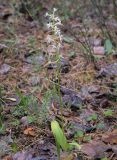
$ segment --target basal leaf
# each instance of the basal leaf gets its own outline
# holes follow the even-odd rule
[[[105,43],[104,47],[105,46],[106,53],[109,54],[112,52],[113,45],[112,44],[111,40],[110,39],[106,39]]]
[[[77,142],[73,141],[74,142],[69,143],[69,147],[72,146],[78,148],[76,149],[81,149],[81,147]]]
[[[55,138],[56,142],[60,145],[63,150],[67,151],[69,143],[68,145],[67,140],[58,122],[54,120],[54,121],[51,122],[51,129]]]

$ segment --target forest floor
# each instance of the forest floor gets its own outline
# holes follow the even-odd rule
[[[15,15],[14,10],[7,4],[3,5],[1,2],[0,7],[0,90],[0,159],[7,160],[56,160],[57,158],[56,147],[54,138],[50,128],[50,124],[53,119],[55,119],[61,122],[60,104],[54,89],[57,80],[54,76],[56,68],[56,64],[48,64],[48,52],[52,52],[51,48],[47,48],[46,38],[48,34],[48,31],[46,27],[46,19],[44,19],[43,26],[26,14],[19,13],[19,15]],[[80,160],[91,159],[116,160],[117,154],[117,54],[115,45],[111,50],[111,44],[109,40],[106,40],[107,44],[105,52],[105,38],[98,24],[97,26],[98,19],[89,15],[90,19],[86,24],[88,23],[87,30],[84,25],[83,21],[79,17],[75,17],[64,22],[62,27],[63,41],[63,45],[61,51],[62,58],[60,62],[61,74],[60,88],[62,99],[65,134],[69,142],[74,140],[81,145],[81,150],[73,149],[70,153],[61,151],[61,160]],[[117,22],[113,17],[106,22],[109,33],[113,35],[113,41],[116,41]],[[90,61],[91,53],[95,58],[95,62]],[[108,54],[109,48],[112,53]],[[83,44],[87,48],[83,49]]]

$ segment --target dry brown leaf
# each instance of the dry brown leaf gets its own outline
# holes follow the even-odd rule
[[[12,160],[12,157],[10,156],[6,156],[2,159],[5,160]]]
[[[102,137],[102,140],[107,143],[113,144],[117,144],[117,129],[116,129],[114,130],[112,131],[114,132],[110,132],[106,134]]]
[[[63,155],[62,153],[61,160],[74,160],[75,158],[73,154],[64,153]]]
[[[8,100],[12,100],[10,101],[16,102],[16,99],[14,98],[5,98]]]
[[[35,133],[33,128],[30,127],[26,129],[25,128],[24,133],[25,135],[34,136],[35,136]]]
[[[115,146],[112,146],[112,150],[117,156],[117,145],[113,145]]]
[[[105,54],[105,50],[104,47],[100,46],[96,47],[93,48],[95,56],[96,55],[104,55]]]
[[[81,149],[82,152],[92,158],[102,158],[106,155],[103,153],[109,149],[109,147],[102,142],[100,141],[92,141],[92,142],[84,144]]]
[[[38,92],[37,97],[42,104],[43,98],[43,97],[41,93],[39,93]]]

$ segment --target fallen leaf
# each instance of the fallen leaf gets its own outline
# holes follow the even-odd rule
[[[3,136],[1,141],[0,139],[0,159],[7,154],[9,154],[11,149],[8,143],[8,141],[7,137],[3,138]]]
[[[63,153],[61,157],[61,160],[74,160],[74,158],[75,158],[73,154]]]
[[[113,76],[117,76],[117,63],[112,63],[114,64],[110,64],[103,68],[101,68],[101,71],[100,69],[98,77],[107,76],[111,76],[109,77]]]
[[[29,84],[34,87],[35,86],[39,85],[40,83],[40,77],[38,76],[33,76],[29,78]]]
[[[10,101],[16,102],[16,99],[14,98],[5,98],[8,100],[12,100]]]
[[[63,38],[64,42],[69,43],[70,44],[74,42],[74,39],[71,37],[66,36],[64,37]]]
[[[20,121],[24,126],[28,126],[29,122],[28,123],[28,118],[29,117],[25,116],[23,117],[22,117]]]
[[[101,46],[97,47],[95,47],[93,48],[95,56],[96,55],[104,55],[105,53],[105,48]]]
[[[81,149],[82,152],[87,155],[93,159],[94,158],[102,158],[106,155],[103,153],[109,149],[109,147],[102,142],[100,141],[92,141],[89,143],[87,143],[82,146]]]
[[[33,128],[28,128],[24,130],[24,134],[26,135],[35,136],[35,133]]]
[[[106,133],[107,134],[103,136],[102,139],[104,142],[112,144],[117,144],[117,129],[113,130],[112,132]]]
[[[25,62],[27,62],[29,64],[40,66],[44,65],[45,63],[45,58],[42,54],[38,55],[29,55],[31,54],[27,55],[29,54],[25,55]]]
[[[115,146],[112,146],[112,150],[117,156],[117,145],[113,145]]]
[[[39,93],[38,92],[37,97],[42,104],[43,98],[43,97],[41,93]]]
[[[90,44],[93,46],[97,46],[96,47],[101,45],[102,41],[101,38],[98,38],[90,37],[89,42],[90,40]]]
[[[6,156],[2,159],[5,160],[12,160],[12,157],[10,156]]]
[[[0,53],[4,50],[2,49],[8,48],[5,44],[1,44],[0,42]]]
[[[13,156],[13,160],[31,160],[32,159],[32,155],[28,152],[24,151],[20,152],[18,152]]]
[[[11,67],[7,64],[3,64],[0,68],[0,74],[7,74],[9,71]]]
[[[18,96],[14,95],[11,97],[5,97],[4,100],[6,104],[6,105],[11,106],[15,106],[19,104],[20,102],[20,98]]]
[[[9,16],[13,15],[14,12],[12,8],[5,8],[7,7],[3,8],[5,7],[1,8],[2,9],[0,14],[0,18],[4,20],[8,19],[9,17]]]

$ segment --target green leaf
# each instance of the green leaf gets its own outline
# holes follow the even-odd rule
[[[109,117],[111,117],[113,114],[113,110],[109,109],[105,111],[104,112],[104,116]]]
[[[105,46],[106,53],[109,54],[112,52],[113,45],[112,44],[111,40],[110,39],[106,39],[105,43],[104,47]]]
[[[54,121],[51,122],[51,129],[55,138],[57,145],[59,144],[62,149],[66,151],[67,151],[69,144],[68,145],[67,140],[58,122],[54,120]]]
[[[64,36],[63,39],[65,43],[72,44],[74,41],[74,39],[70,37],[66,36]]]
[[[94,114],[90,115],[88,118],[87,116],[87,121],[93,121],[91,120],[96,121],[97,119],[97,114]]]
[[[73,146],[77,148],[77,149],[81,149],[81,147],[77,142],[73,141],[74,142],[69,143],[69,148]]]
[[[12,151],[16,153],[19,149],[17,144],[16,143],[12,143],[11,145]]]
[[[80,137],[81,139],[84,135],[83,131],[82,130],[78,130],[75,134],[75,137]]]

